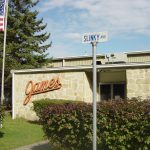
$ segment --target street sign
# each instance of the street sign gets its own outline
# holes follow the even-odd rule
[[[107,32],[100,32],[96,33],[87,33],[83,34],[82,39],[82,43],[91,43],[92,45],[93,62],[93,150],[97,150],[97,76],[96,61],[96,47],[98,42],[104,42],[108,40],[108,37]]]
[[[108,40],[108,36],[107,32],[99,32],[95,33],[84,33],[82,37],[82,43],[88,43],[97,42],[95,43],[102,42],[106,42]]]

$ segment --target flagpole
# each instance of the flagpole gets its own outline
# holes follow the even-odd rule
[[[4,94],[4,78],[5,64],[5,56],[6,46],[6,42],[7,28],[7,23],[8,9],[8,4],[9,0],[5,0],[5,4],[4,8],[5,6],[4,10],[5,8],[4,15],[4,36],[3,51],[3,55],[2,70],[2,74],[1,89],[1,100],[0,105],[3,105],[5,97]],[[3,126],[2,122],[2,118],[0,118],[0,128],[4,127]]]
[[[6,42],[7,28],[7,18],[8,14],[7,16],[8,12],[8,1],[10,0],[6,0],[5,11],[4,19],[5,17],[4,26],[4,36],[3,51],[3,56],[2,71],[2,77],[1,92],[1,105],[3,105],[5,97],[4,94],[4,79],[5,65],[5,60],[6,46]]]

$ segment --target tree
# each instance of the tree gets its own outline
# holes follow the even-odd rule
[[[50,34],[43,30],[46,28],[46,24],[43,23],[43,19],[38,19],[38,11],[32,9],[40,1],[26,0],[9,0],[9,9],[8,15],[7,34],[6,51],[5,72],[5,87],[10,93],[11,81],[11,77],[10,70],[15,69],[24,69],[35,68],[40,67],[47,63],[47,59],[46,57],[47,55],[46,50],[51,46],[51,42],[50,41],[48,45],[44,43],[49,39],[50,35]],[[2,52],[3,42],[3,34],[1,31],[0,36],[0,58],[1,56],[0,64],[2,67],[2,56],[3,50]]]

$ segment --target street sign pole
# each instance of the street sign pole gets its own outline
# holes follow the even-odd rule
[[[106,42],[108,37],[107,32],[99,32],[95,33],[84,33],[82,37],[82,43],[91,43],[92,45],[93,62],[93,150],[97,150],[97,75],[96,58],[96,47],[98,42]]]
[[[96,140],[97,134],[97,76],[96,61],[96,47],[97,43],[95,42],[91,42],[92,46],[93,62],[93,150],[96,150],[97,148],[97,138]]]

